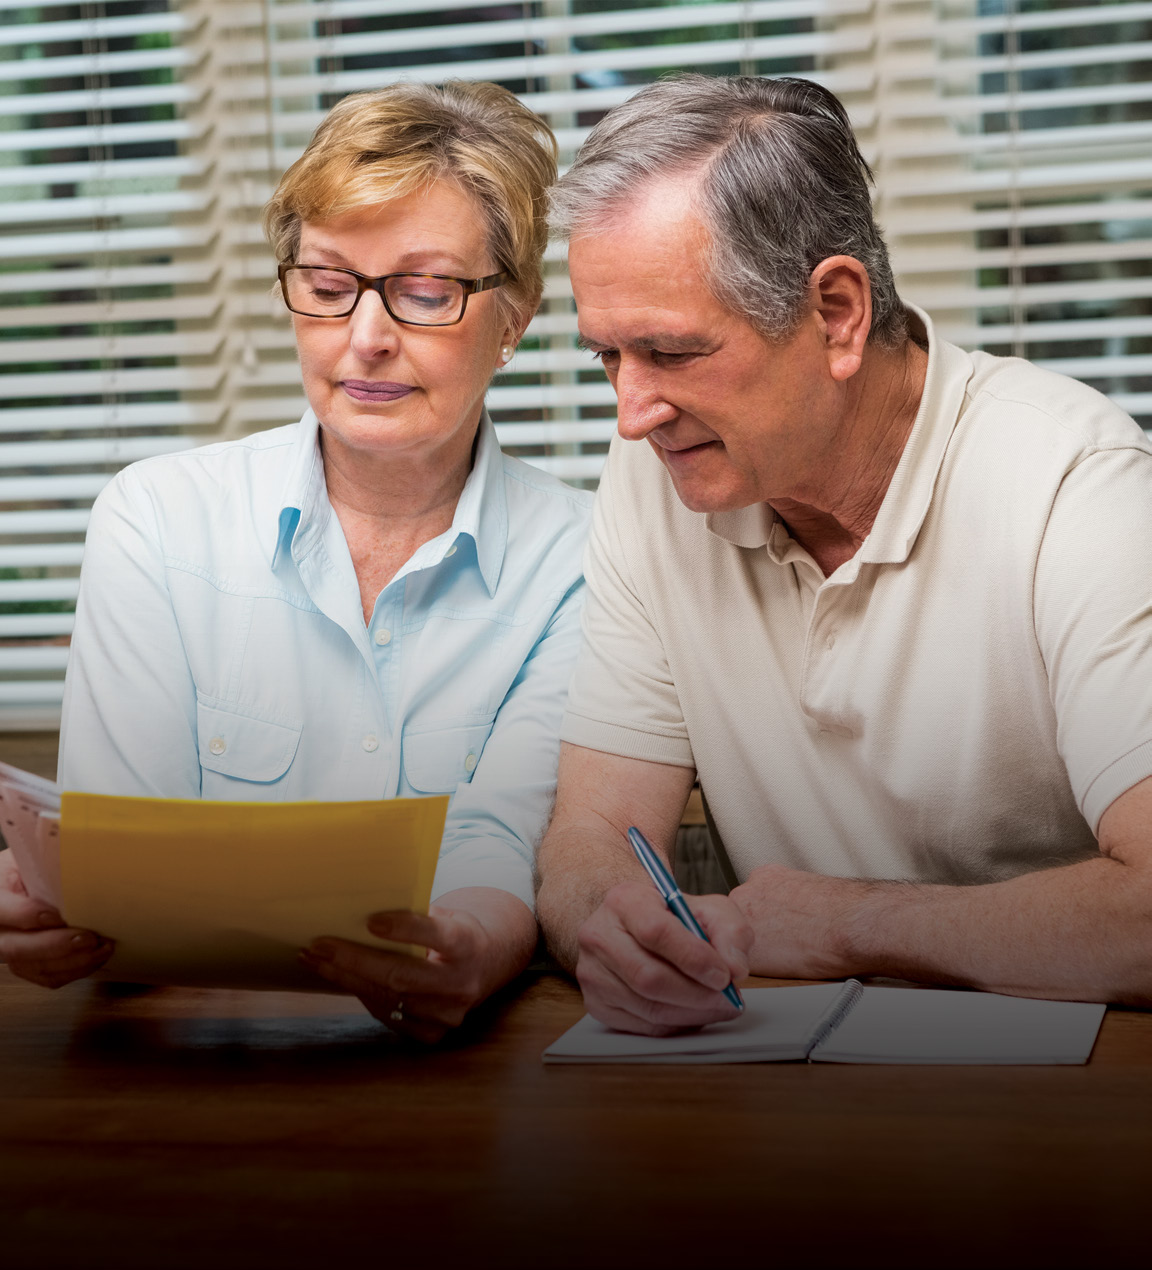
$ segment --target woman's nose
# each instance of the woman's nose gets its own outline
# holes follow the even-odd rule
[[[349,319],[350,327],[349,336],[352,349],[361,358],[369,360],[395,351],[401,327],[387,310],[382,297],[374,291],[365,289]]]

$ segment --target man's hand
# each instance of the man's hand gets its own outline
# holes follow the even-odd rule
[[[860,967],[850,964],[844,950],[854,908],[875,885],[865,881],[824,876],[770,864],[754,870],[743,884],[735,888],[729,897],[746,919],[756,936],[750,951],[751,973],[763,976],[806,979],[840,979],[860,972]]]
[[[511,894],[488,888],[472,888],[453,892],[425,916],[408,912],[377,913],[368,920],[368,931],[381,938],[427,947],[429,955],[423,959],[327,936],[314,942],[300,958],[325,979],[357,997],[375,1017],[395,1031],[423,1043],[435,1043],[463,1022],[469,1011],[526,968],[536,947],[536,922],[528,908]]]
[[[650,884],[628,881],[609,890],[602,904],[579,929],[579,955],[576,972],[588,1011],[602,1023],[619,1030],[650,1035],[666,1035],[736,1017],[736,1010],[721,993],[727,984],[748,974],[748,956],[754,934],[738,908],[725,896],[691,897],[690,907],[712,942],[701,941],[670,912]]]
[[[92,973],[104,965],[114,950],[114,943],[92,932],[66,926],[59,913],[49,906],[29,896],[9,851],[0,853],[0,961],[6,962],[13,973],[41,986],[56,988]]]

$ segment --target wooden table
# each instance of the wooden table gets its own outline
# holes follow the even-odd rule
[[[1149,1259],[1146,1215],[1152,1193],[1152,1015],[1110,1010],[1090,1065],[1082,1068],[901,1068],[789,1064],[663,1068],[543,1067],[540,1050],[582,1013],[579,995],[565,980],[541,971],[485,1013],[462,1041],[428,1053],[401,1046],[347,998],[166,989],[125,993],[82,982],[52,995],[0,971],[0,1266],[197,1269],[323,1266],[484,1267],[1145,1265]]]

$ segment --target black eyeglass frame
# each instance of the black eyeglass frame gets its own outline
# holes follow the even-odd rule
[[[316,266],[282,263],[277,270],[283,300],[289,310],[302,316],[320,319],[340,319],[351,315],[365,291],[371,290],[377,293],[389,315],[396,321],[405,325],[440,327],[455,325],[463,320],[469,297],[474,294],[498,288],[511,280],[511,274],[505,270],[476,280],[432,273],[402,272],[376,276],[364,275],[356,271],[342,267]],[[431,322],[417,322],[399,317],[392,309],[385,292],[385,283],[393,278],[425,278],[456,282],[462,287],[462,298],[459,314],[451,321]],[[292,271],[305,269],[346,274],[356,279],[357,293],[350,307],[345,312],[320,314],[310,313],[294,308],[289,301],[286,275]]]

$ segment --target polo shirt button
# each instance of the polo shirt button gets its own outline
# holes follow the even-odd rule
[[[373,752],[377,750],[379,743],[376,734],[369,733],[364,736],[361,741],[362,749],[367,752]]]
[[[473,753],[469,753],[466,757],[464,763],[465,771],[470,774],[474,771],[477,765],[477,756]]]
[[[227,745],[225,739],[219,736],[210,739],[208,746],[209,752],[213,755],[217,756],[221,755],[226,751]]]
[[[386,628],[379,628],[376,632],[374,637],[376,645],[383,646],[389,644],[392,638],[392,634],[390,630]]]
[[[827,649],[831,650],[835,646],[836,640],[836,632],[832,631],[827,636],[825,641]]]

